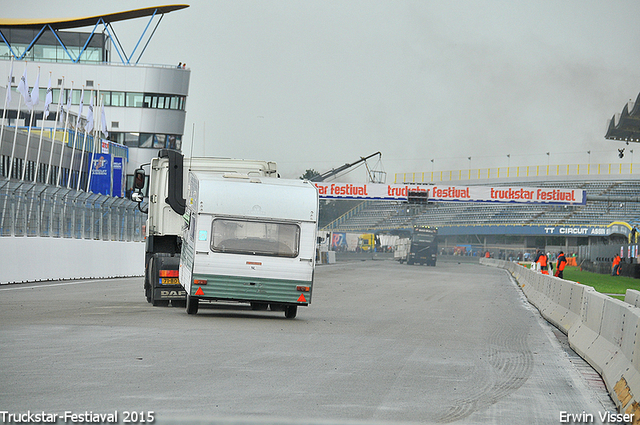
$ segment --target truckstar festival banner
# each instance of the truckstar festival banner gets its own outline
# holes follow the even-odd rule
[[[452,186],[430,185],[372,184],[330,183],[319,182],[315,183],[321,199],[368,199],[391,200],[407,200],[409,191],[429,192],[426,198],[430,201],[451,202],[486,202],[509,203],[524,203],[570,205],[584,205],[586,201],[586,192],[581,189],[549,188],[537,188],[514,186],[510,187],[488,186]]]
[[[422,192],[426,192],[430,186],[403,185],[367,184],[335,183],[327,183],[319,182],[315,184],[318,189],[320,199],[369,199],[392,200],[407,200],[408,190],[417,190]]]

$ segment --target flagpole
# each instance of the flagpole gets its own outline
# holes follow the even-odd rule
[[[40,158],[42,142],[44,130],[44,123],[45,119],[48,115],[48,110],[50,103],[47,103],[51,92],[51,71],[50,73],[49,81],[48,85],[47,92],[45,96],[45,105],[44,105],[42,121],[41,125],[41,129],[38,146],[38,150],[35,169],[33,182],[35,183],[37,181],[37,177],[39,169],[40,162]]]
[[[30,105],[31,112],[29,124],[27,137],[27,141],[24,159],[23,169],[22,171],[21,180],[24,181],[25,176],[28,163],[28,155],[30,144],[30,139],[32,127],[33,117],[35,109],[35,106],[31,100]],[[36,80],[36,84],[32,90],[39,90],[39,83],[40,67],[38,67],[38,75]],[[30,93],[30,99],[32,96]],[[27,89],[28,91],[28,86]]]
[[[99,143],[101,147],[101,141],[99,135],[97,141],[95,136],[101,134],[97,131],[94,131],[94,135],[92,148],[92,152],[90,157],[89,176],[87,188],[87,192],[91,191],[91,182],[93,171],[95,160],[94,162],[96,147]],[[102,107],[103,101],[98,95],[99,102]],[[98,118],[98,122],[100,123],[100,118]],[[96,130],[96,126],[94,126],[94,130]],[[99,94],[99,87],[98,92]]]
[[[87,133],[87,126],[92,126],[93,123],[89,124],[89,119],[93,120],[93,115],[92,111],[93,105],[93,90],[91,90],[90,106],[89,107],[91,114],[88,113],[87,118],[87,122],[85,126],[84,133],[83,144],[81,152],[81,158],[79,170],[79,174],[78,181],[76,187],[77,192],[80,188],[80,184],[82,169],[84,163],[84,159],[86,147]],[[88,116],[91,115],[91,117]]]
[[[93,167],[96,148],[97,144],[101,145],[101,140],[99,136],[100,132],[99,128],[100,120],[100,116],[101,115],[97,114],[97,110],[94,110],[94,114],[96,114],[95,123],[93,130],[93,140],[89,162],[89,175],[87,187],[87,192],[92,192],[90,184],[93,171]],[[98,84],[96,108],[98,107],[98,104],[102,105],[102,99],[100,96],[100,84]]]
[[[61,108],[64,91],[64,75],[62,78],[63,82],[62,87],[60,93],[58,107],[56,114],[56,119],[52,139],[49,161],[45,183],[48,184],[51,172],[54,147],[55,147],[57,125]],[[62,156],[62,150],[60,155]]]
[[[8,77],[8,82],[7,86],[3,112],[2,122],[2,126],[0,129],[0,147],[3,142],[3,135],[5,126],[5,122],[8,104],[11,98],[11,88],[13,69],[13,54],[11,57],[10,73]]]
[[[59,187],[62,173],[62,163],[64,150],[65,140],[68,140],[68,128],[70,108],[73,90],[73,81],[71,81],[71,86],[67,104],[66,113],[64,132],[63,137],[62,144],[62,148],[60,156],[59,167],[58,177],[56,185]]]
[[[78,180],[76,186],[76,191],[79,191],[80,185],[81,176],[84,157],[86,144],[87,137],[87,133],[85,130],[83,140],[83,146],[80,154],[81,158],[79,172]]]
[[[12,147],[10,163],[8,177],[11,178],[12,174],[14,160],[15,152],[15,148],[18,129],[18,121],[20,113],[21,104],[22,96],[20,96],[18,105],[17,114],[16,120],[14,128],[14,135]],[[26,63],[25,65],[25,71],[26,69]]]
[[[21,176],[21,180],[25,181],[24,180],[25,175],[27,166],[28,154],[30,142],[30,138],[34,111],[33,112],[33,108],[31,111],[28,130],[27,137],[27,141],[25,153],[24,162]]]
[[[73,172],[73,166],[76,146],[79,129],[79,122],[81,117],[83,106],[83,102],[84,86],[83,84],[82,89],[78,114],[76,121],[75,131],[72,152],[70,168],[69,179],[67,183],[67,188],[70,188],[71,179]]]

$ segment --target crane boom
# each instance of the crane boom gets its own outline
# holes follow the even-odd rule
[[[346,170],[377,155],[381,158],[381,152],[377,152],[366,157],[362,157],[358,160],[352,163],[348,163],[334,169],[332,169],[322,174],[320,174],[310,179],[310,181],[321,182]]]

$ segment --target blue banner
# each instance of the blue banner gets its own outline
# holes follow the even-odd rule
[[[111,192],[111,154],[98,153],[96,154],[92,154],[91,167],[91,184],[90,191],[97,194],[109,195]]]
[[[608,236],[614,233],[619,233],[624,234],[620,226],[556,226],[534,225],[528,226],[506,225],[486,225],[466,226],[438,226],[438,234],[446,236],[475,234],[478,235],[494,235],[498,234],[503,235],[562,236],[575,236],[579,237],[596,236]]]
[[[123,177],[123,158],[119,157],[113,157],[113,171],[112,194],[113,197],[124,197],[123,188],[123,183],[122,185]]]

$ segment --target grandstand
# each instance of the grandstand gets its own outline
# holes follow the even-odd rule
[[[353,210],[324,227],[324,231],[349,232],[389,232],[410,228],[413,224],[439,227],[441,235],[481,234],[545,235],[544,227],[605,227],[614,222],[625,222],[633,226],[640,223],[640,179],[632,173],[623,173],[584,174],[517,177],[507,177],[507,173],[503,173],[501,178],[477,180],[464,180],[446,181],[447,184],[471,186],[476,185],[544,187],[559,187],[585,190],[587,195],[586,205],[564,206],[541,204],[520,204],[461,202],[443,202],[433,203],[421,208],[412,207],[406,203],[395,201],[365,201]],[[471,171],[450,172],[449,175],[471,175]],[[611,169],[611,167],[601,167],[591,164],[594,169]],[[633,167],[629,163],[625,170],[632,171]],[[566,165],[557,169],[570,169]],[[416,175],[410,173],[401,176]]]

